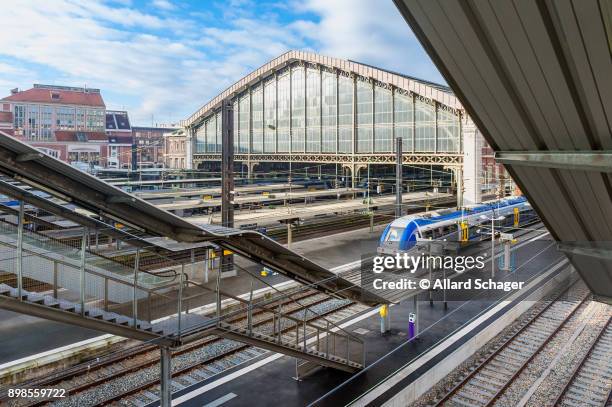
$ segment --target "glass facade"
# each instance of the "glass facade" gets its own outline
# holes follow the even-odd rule
[[[69,130],[94,131],[101,132],[105,131],[105,113],[104,109],[85,109],[62,105],[49,105],[28,103],[14,105],[14,125],[15,129],[22,130],[25,137],[30,140],[35,141],[49,141],[54,139],[54,130]]]
[[[235,149],[235,153],[236,152],[244,153],[249,152],[250,138],[250,96],[248,93],[240,99],[239,104],[239,125],[238,129],[239,137],[239,149]]]
[[[404,152],[427,153],[461,153],[460,117],[457,112],[404,90],[392,88],[371,80],[319,67],[296,64],[278,71],[236,96],[234,102],[235,152],[259,154],[268,153],[379,154],[392,154],[395,147],[394,137],[402,137]],[[205,120],[196,131],[196,153],[220,153],[220,114],[216,112]],[[75,121],[78,127],[79,119],[77,110]]]
[[[277,88],[275,79],[265,81],[264,86],[264,153],[272,153],[276,152],[276,128],[277,130],[276,119],[277,101],[276,92]]]

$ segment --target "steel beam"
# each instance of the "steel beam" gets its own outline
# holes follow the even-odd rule
[[[563,243],[557,243],[557,249],[562,252],[568,255],[572,255],[589,257],[603,260],[612,261],[612,247],[602,247],[596,244],[598,243],[589,244],[574,242],[569,243],[567,242]]]
[[[143,341],[149,341],[169,346],[173,346],[178,343],[173,339],[161,337],[157,334],[142,330],[137,330],[130,326],[121,325],[99,319],[82,316],[78,313],[66,311],[46,306],[18,300],[18,299],[5,296],[0,296],[0,308],[15,312],[40,318],[68,324],[111,334],[127,338]]]
[[[531,167],[539,167],[560,169],[607,172],[612,172],[612,150],[603,150],[601,151],[504,151],[496,152],[494,156],[496,161],[501,164]]]
[[[16,157],[16,161],[21,162],[33,160],[35,160],[43,157],[43,153],[27,153],[25,154],[21,154]]]
[[[234,225],[234,210],[232,194],[234,190],[234,115],[232,101],[228,99],[223,101],[221,114],[222,124],[221,130],[222,138],[222,163],[221,165],[222,175],[221,201],[222,225],[231,229]],[[233,269],[233,256],[221,256],[221,262],[219,270],[219,275],[223,272],[231,272]]]

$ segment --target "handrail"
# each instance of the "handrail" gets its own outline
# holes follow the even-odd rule
[[[76,265],[62,260],[53,258],[42,253],[37,253],[23,247],[23,252],[31,253],[31,256],[38,257],[57,263],[74,268],[79,268]],[[102,274],[99,272],[86,268],[85,270],[90,274],[132,287],[134,287],[134,284],[125,281],[112,276]],[[136,288],[146,292],[150,292],[157,295],[163,295],[156,292],[153,289],[147,288],[137,285]],[[0,241],[0,245],[16,249],[16,246],[9,243]],[[170,285],[162,287],[163,288],[171,287]],[[3,260],[10,260],[8,258]]]
[[[311,312],[316,315],[321,316],[321,319],[328,323],[339,330],[343,332],[348,336],[352,338],[356,341],[363,344],[364,342],[362,339],[352,334],[336,324],[328,320],[315,311],[311,310],[306,306],[305,307]],[[260,277],[252,274],[247,270],[241,267],[234,264],[234,268],[235,267],[242,270],[271,288],[275,291],[283,294],[283,292],[279,290],[275,287],[266,281],[261,279]],[[299,305],[304,307],[305,306],[298,301],[300,300],[295,300],[290,297],[289,298],[293,301]],[[285,295],[282,299],[283,298],[288,298]]]
[[[65,243],[56,238],[45,235],[35,231],[29,230],[23,230],[30,236],[37,236],[42,239],[46,239],[58,245],[66,247],[72,249],[80,250]],[[115,264],[119,265],[120,267],[131,268],[130,266],[121,263],[113,259],[94,251],[86,249],[86,253],[88,253],[94,256],[108,261]],[[158,277],[166,278],[175,277],[179,274],[173,269],[173,276],[165,276],[160,273],[153,273],[147,270],[143,270],[139,268],[139,272]],[[0,224],[3,223],[11,226],[12,227],[17,228],[19,226],[0,218]],[[177,265],[182,264],[171,259],[160,256],[166,260],[173,262]],[[154,255],[158,255],[157,253],[153,252],[147,252]]]

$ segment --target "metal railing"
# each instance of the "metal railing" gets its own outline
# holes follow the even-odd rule
[[[207,274],[211,269],[209,256],[195,258],[192,254],[188,264],[171,259],[145,247],[130,244],[129,240],[104,235],[104,231],[72,227],[67,234],[64,229],[50,230],[46,219],[44,229],[39,227],[36,216],[25,217],[26,207],[21,202],[15,224],[15,214],[0,213],[0,281],[19,290],[18,299],[27,300],[22,294],[34,292],[54,299],[78,305],[75,311],[87,316],[111,313],[135,328],[140,328],[143,322],[153,323],[163,330],[163,335],[182,339],[210,329],[229,330],[304,352],[309,352],[342,363],[364,364],[364,344],[362,340],[324,317],[324,313],[317,311],[316,304],[307,303],[309,294],[327,297],[308,286],[298,286],[282,292],[254,273],[233,262],[226,263],[219,258],[215,281],[210,283],[199,275],[203,264]],[[223,290],[222,275],[226,264],[252,278],[251,291],[248,301]],[[252,286],[257,282],[268,290],[269,294],[255,300]],[[215,302],[215,306],[206,307],[210,312],[200,311],[194,313],[193,308]],[[28,205],[29,212],[36,208]]]

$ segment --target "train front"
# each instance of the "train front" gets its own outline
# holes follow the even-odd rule
[[[381,236],[377,250],[378,254],[388,255],[392,255],[410,250],[415,244],[419,235],[418,225],[413,216],[407,216],[395,220],[387,226]]]

